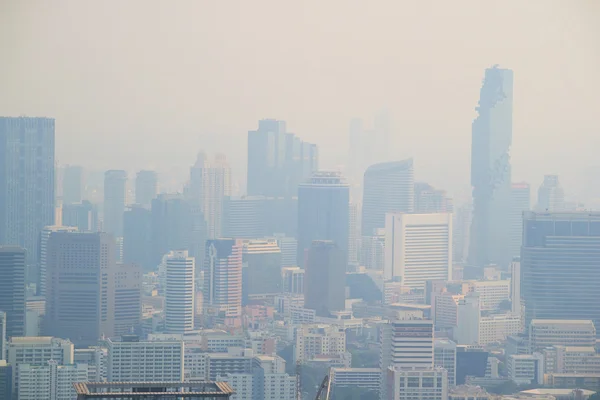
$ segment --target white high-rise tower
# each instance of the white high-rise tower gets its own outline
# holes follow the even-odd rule
[[[195,297],[194,288],[194,279],[195,259],[189,256],[187,250],[178,250],[170,252],[166,259],[166,264],[165,279],[166,283],[165,298],[165,327],[168,333],[183,333],[194,329],[194,301]]]

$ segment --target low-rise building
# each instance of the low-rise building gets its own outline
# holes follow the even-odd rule
[[[330,378],[333,387],[340,387],[361,388],[379,391],[381,382],[381,370],[378,368],[332,368]]]
[[[445,369],[441,368],[435,368],[420,370],[411,370],[397,369],[390,367],[386,372],[388,385],[387,398],[393,400],[411,400],[416,399],[439,400],[448,400],[448,388],[447,373]]]
[[[512,355],[508,357],[507,364],[508,377],[514,382],[520,385],[523,384],[529,385],[530,384],[542,384],[544,381],[544,364],[543,355],[539,353],[535,353],[531,355]]]
[[[479,386],[465,385],[461,385],[449,390],[448,400],[490,400],[492,397],[487,391]]]
[[[589,347],[595,346],[596,342],[596,329],[592,320],[549,320],[533,319],[530,324],[529,331],[530,352],[540,351],[545,348],[558,345],[566,346]]]
[[[337,326],[321,324],[306,324],[298,327],[296,331],[296,361],[301,362],[309,361],[319,356],[338,356],[346,353],[346,334],[343,328]]]
[[[76,393],[73,384],[77,382],[85,382],[88,378],[88,366],[84,364],[59,365],[56,361],[50,361],[45,365],[41,365],[19,364],[17,367],[19,378],[17,385],[18,400],[36,400],[40,399],[49,400],[71,400],[76,397]]]

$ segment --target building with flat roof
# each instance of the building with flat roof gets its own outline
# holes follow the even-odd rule
[[[184,399],[188,400],[209,399],[230,399],[234,392],[230,385],[224,382],[197,381],[193,382],[80,382],[73,384],[77,395],[77,400],[105,400],[109,399],[124,400],[177,400]]]
[[[529,327],[529,338],[530,352],[539,351],[545,348],[558,345],[567,346],[575,346],[594,347],[596,343],[596,331],[594,323],[589,320],[543,320],[533,319]]]
[[[330,374],[330,379],[333,387],[339,387],[360,388],[379,391],[381,383],[381,370],[378,368],[332,368]]]

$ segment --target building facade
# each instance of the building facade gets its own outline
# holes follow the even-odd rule
[[[150,208],[152,200],[157,196],[158,192],[158,177],[156,171],[145,170],[141,170],[136,174],[135,189],[135,203],[141,205],[146,208]]]
[[[314,241],[310,247],[305,274],[304,288],[305,298],[304,304],[305,308],[315,310],[318,316],[328,317],[334,311],[341,311],[345,309],[345,277],[346,267],[344,254],[334,242],[330,241]]]
[[[166,277],[165,300],[165,328],[168,333],[184,333],[194,330],[195,300],[195,259],[189,256],[187,250],[177,250],[169,253],[166,259]]]
[[[105,172],[104,185],[104,206],[103,231],[112,234],[115,238],[123,236],[123,215],[125,211],[126,199],[126,193],[127,175],[126,171],[120,170],[110,170]]]
[[[0,246],[0,310],[5,312],[5,332],[7,337],[12,337],[23,336],[25,332],[25,315],[26,311],[25,300],[26,296],[25,291],[26,251],[22,248],[14,246]]]

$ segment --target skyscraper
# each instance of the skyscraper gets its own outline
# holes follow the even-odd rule
[[[348,256],[349,226],[349,188],[344,178],[338,172],[316,172],[311,179],[299,186],[298,195],[298,266],[305,266],[305,254],[315,240],[332,240],[343,253],[346,260]]]
[[[66,204],[81,203],[84,188],[83,177],[83,168],[79,166],[66,165],[64,169],[63,182],[63,190],[62,201],[63,205]]]
[[[6,318],[6,314],[4,311],[0,311],[0,360],[6,360],[7,337],[6,332],[6,325],[7,321]],[[2,393],[1,390],[0,393]]]
[[[46,304],[46,311],[43,329],[45,336],[68,337],[77,345],[94,345],[102,335],[114,336],[114,296],[115,290],[114,283],[116,266],[115,261],[115,242],[111,235],[103,233],[53,232],[48,240]]]
[[[331,241],[319,241],[315,240],[312,244],[308,253],[308,257],[305,275],[305,308],[315,310],[317,315],[327,317],[334,311],[341,311],[345,309],[345,276],[346,268],[344,255],[337,245]]]
[[[48,252],[48,242],[50,237],[53,232],[76,232],[79,230],[73,226],[45,226],[40,235],[40,250],[39,273],[39,282],[38,291],[38,295],[42,296],[46,296],[47,274]]]
[[[528,183],[523,182],[521,183],[513,183],[511,187],[511,197],[510,220],[510,251],[511,257],[519,257],[521,249],[523,228],[523,212],[530,211],[531,207],[530,202],[530,187]]]
[[[560,183],[557,175],[545,175],[543,182],[538,191],[538,201],[536,209],[541,212],[546,211],[565,211],[565,204],[564,191]]]
[[[452,199],[447,196],[446,191],[436,189],[427,183],[421,182],[415,182],[414,201],[414,212],[419,213],[449,213],[453,212],[453,208]]]
[[[125,211],[126,195],[126,190],[127,172],[120,170],[110,170],[105,172],[104,189],[104,220],[103,231],[112,234],[115,238],[123,236],[123,215]]]
[[[153,250],[152,245],[152,212],[141,205],[137,204],[132,206],[124,213],[123,234],[123,260],[125,264],[135,264],[140,266],[146,271],[152,271],[156,268],[157,264],[153,263],[152,254]]]
[[[357,267],[359,265],[360,245],[359,223],[360,207],[358,203],[352,202],[349,205],[349,232],[348,255],[348,265]]]
[[[143,170],[138,172],[136,176],[135,189],[135,202],[141,205],[146,208],[149,208],[153,199],[155,198],[158,193],[158,179],[156,171]]]
[[[80,203],[67,204],[63,204],[62,209],[62,225],[65,226],[77,227],[80,232],[98,232],[98,211],[96,206],[88,201],[85,200]]]
[[[177,250],[169,253],[166,260],[166,279],[165,302],[165,327],[168,333],[185,333],[194,329],[195,302],[195,261],[193,257],[189,257],[187,250]]]
[[[414,211],[414,176],[413,163],[412,159],[402,161],[381,163],[373,165],[368,168],[364,175],[364,185],[362,211],[362,236],[372,236],[376,235],[376,230],[385,227],[385,217],[386,213],[395,212],[404,212],[409,213]]]
[[[386,216],[385,260],[384,277],[387,281],[398,277],[403,285],[416,289],[424,289],[426,280],[450,280],[452,267],[452,215],[447,213],[415,214],[395,214],[391,213]]]
[[[139,265],[129,264],[118,264],[115,269],[114,294],[114,335],[117,336],[127,334],[138,328],[141,323],[142,303],[141,299],[142,291],[142,270]]]
[[[483,267],[489,264],[496,264],[502,267],[507,267],[511,260],[509,235],[510,229],[510,212],[511,178],[510,149],[512,142],[513,82],[513,71],[494,67],[486,69],[478,107],[476,108],[478,115],[474,121],[472,127],[471,184],[473,188],[473,216],[468,263],[474,266]]]
[[[251,239],[241,240],[242,246],[243,274],[243,298],[245,305],[253,295],[277,294],[282,292],[281,251],[275,238],[271,239]]]
[[[533,319],[572,319],[593,320],[596,324],[600,324],[600,304],[598,300],[598,290],[600,283],[600,212],[526,212],[524,218],[524,228],[521,262],[521,293],[524,304],[527,324]]]
[[[26,251],[22,248],[14,246],[0,246],[0,310],[6,312],[6,333],[7,337],[23,336],[25,332],[25,267]]]
[[[206,256],[204,267],[204,283],[203,287],[205,315],[213,315],[221,323],[238,326],[240,322],[242,303],[242,244],[232,239],[216,239],[206,241]]]
[[[37,262],[39,235],[43,227],[54,224],[55,212],[54,206],[55,198],[55,167],[54,163],[55,145],[55,120],[48,118],[18,117],[0,117],[0,245],[16,245],[26,249],[27,265],[33,265]]]

